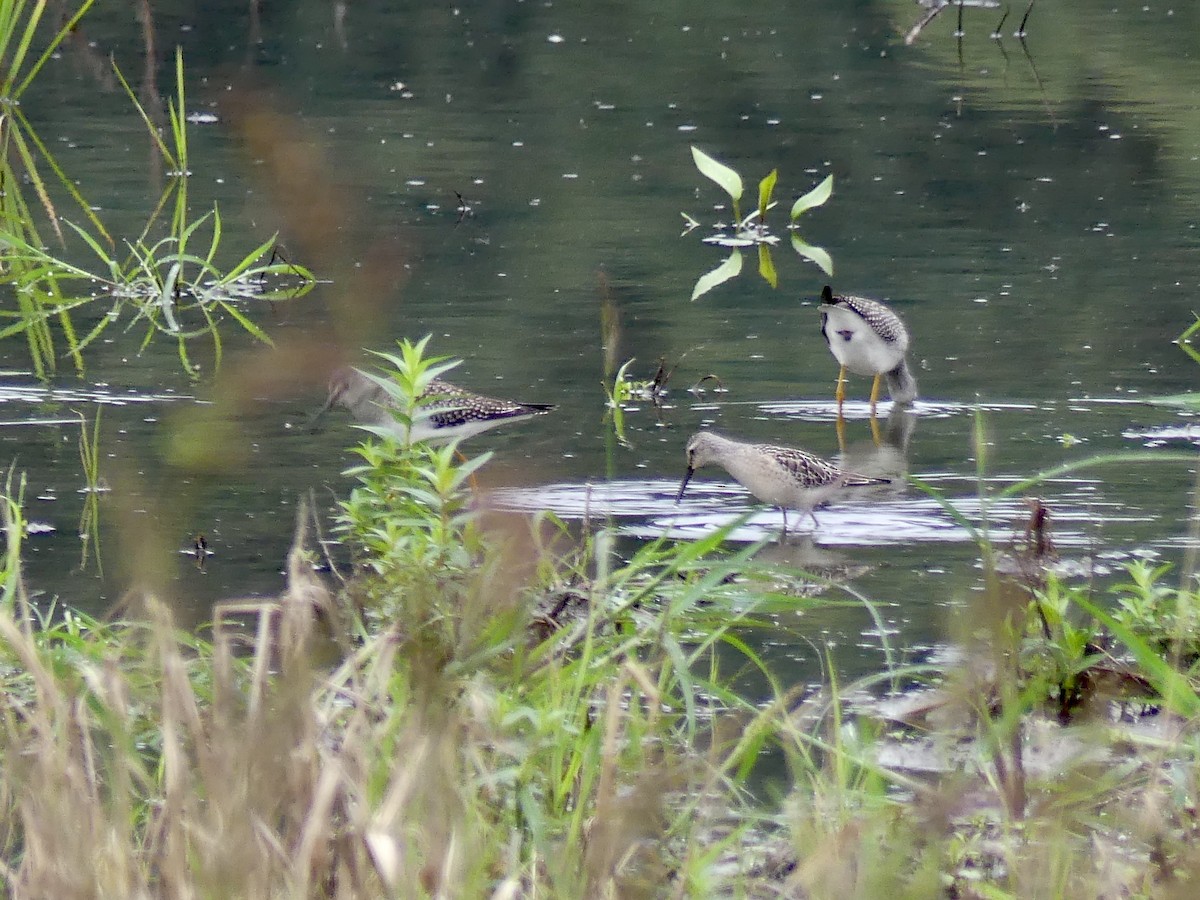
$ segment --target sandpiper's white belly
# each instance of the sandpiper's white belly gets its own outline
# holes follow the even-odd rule
[[[907,342],[898,341],[890,343],[881,338],[858,314],[843,306],[828,306],[822,308],[823,330],[831,351],[837,361],[851,372],[858,375],[869,376],[892,371],[900,364],[907,349]]]

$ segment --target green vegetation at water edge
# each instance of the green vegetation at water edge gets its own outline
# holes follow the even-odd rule
[[[441,896],[1026,896],[1159,896],[1200,875],[1191,847],[1190,800],[1200,766],[1192,733],[1197,693],[1194,578],[1168,589],[1166,570],[1137,565],[1114,591],[1115,613],[1087,586],[1069,586],[1053,574],[1049,536],[1035,523],[1007,567],[989,563],[980,595],[963,616],[967,665],[904,664],[894,657],[875,604],[840,590],[807,599],[780,590],[783,572],[755,563],[756,546],[725,550],[726,529],[684,545],[656,540],[622,558],[609,531],[576,534],[549,515],[516,522],[478,508],[468,483],[485,458],[456,462],[453,449],[370,438],[335,526],[351,561],[332,559],[322,576],[306,510],[301,510],[283,594],[219,603],[202,638],[175,629],[164,598],[141,596],[126,622],[103,623],[62,608],[37,611],[22,578],[21,484],[10,479],[4,504],[7,545],[0,577],[0,670],[6,699],[0,721],[0,874],[10,895]],[[803,621],[806,610],[865,604],[878,623],[886,666],[876,675],[844,685],[831,662],[823,684],[782,684],[746,640],[747,631]],[[419,417],[421,384],[446,366],[409,343],[388,356],[402,416]],[[786,767],[787,783],[762,779],[769,759]],[[753,697],[733,689],[749,673],[760,687]]]
[[[43,5],[34,6],[24,19],[19,11],[0,17],[0,48],[19,36],[15,58],[5,85],[11,124],[0,142],[0,180],[7,188],[0,195],[0,257],[5,262],[0,281],[11,289],[15,307],[0,314],[12,323],[0,328],[0,338],[25,334],[34,371],[42,378],[54,369],[58,353],[51,323],[56,321],[78,371],[84,370],[84,349],[121,320],[126,330],[142,329],[142,348],[161,334],[176,342],[181,365],[193,375],[198,372],[187,347],[198,336],[211,341],[216,366],[222,358],[221,320],[227,317],[258,341],[271,341],[242,305],[296,298],[311,290],[316,279],[305,267],[281,260],[274,235],[229,265],[222,264],[222,221],[217,207],[194,219],[189,212],[188,182],[190,177],[182,52],[177,50],[175,60],[176,96],[168,102],[169,144],[118,70],[116,74],[170,170],[162,195],[140,234],[118,252],[108,231],[25,118],[16,101],[29,86],[39,69],[91,5],[86,2],[66,25],[54,34],[46,51],[17,84],[13,81],[42,24]],[[28,181],[61,246],[66,247],[68,234],[78,238],[99,263],[99,269],[76,264],[49,250],[35,222],[34,207],[22,194],[16,165],[29,174]],[[63,189],[81,216],[78,223],[59,213],[50,188]],[[86,308],[93,325],[82,336],[72,317]],[[52,184],[39,174],[43,167],[55,174]],[[159,218],[170,209],[170,221],[164,228]],[[93,308],[99,303],[107,306],[99,316]]]

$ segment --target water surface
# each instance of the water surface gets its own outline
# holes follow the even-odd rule
[[[63,50],[34,92],[29,115],[117,235],[135,236],[163,181],[140,123],[102,65],[110,52],[147,97],[171,91],[170,47],[184,45],[192,110],[217,116],[193,128],[192,204],[197,213],[219,202],[232,255],[279,229],[286,246],[330,282],[295,304],[248,310],[282,346],[327,345],[349,360],[405,336],[432,334],[434,351],[463,359],[454,379],[483,392],[559,404],[556,413],[465,445],[497,453],[482,480],[494,503],[519,510],[551,509],[571,522],[610,520],[627,541],[693,537],[749,511],[733,540],[771,539],[780,522],[716,469],[704,470],[676,507],[686,437],[700,427],[839,456],[831,399],[836,369],[818,333],[817,295],[828,277],[782,244],[774,249],[778,288],[759,278],[751,256],[741,276],[693,302],[692,285],[729,252],[701,242],[709,226],[732,217],[719,190],[692,167],[691,144],[738,168],[750,183],[778,168],[777,230],[792,199],[833,173],[833,200],[803,217],[802,234],[835,258],[834,289],[887,299],[909,324],[921,397],[906,422],[877,447],[866,420],[867,381],[852,380],[845,465],[890,467],[898,476],[894,491],[822,509],[808,543],[774,545],[782,564],[841,567],[855,591],[880,602],[897,645],[926,648],[945,638],[948,609],[967,603],[978,586],[978,547],[942,504],[898,478],[907,472],[934,487],[976,528],[984,521],[980,495],[1088,454],[1126,449],[1190,449],[1198,440],[1191,415],[1142,402],[1193,388],[1197,367],[1170,342],[1192,321],[1200,167],[1199,62],[1179,45],[1196,11],[1118,2],[1036,6],[1026,42],[991,39],[996,11],[966,10],[961,44],[947,13],[906,47],[902,38],[921,13],[912,2],[813,0],[798,17],[790,4],[573,7],[533,3],[365,8],[302,2],[283,9],[156,4],[150,78],[136,24],[98,10],[83,42]],[[173,347],[114,329],[89,351],[82,379],[64,362],[48,384],[34,380],[20,338],[3,343],[0,441],[27,483],[29,577],[35,588],[95,612],[108,608],[150,556],[185,620],[202,621],[213,599],[277,592],[296,499],[311,489],[325,508],[346,493],[352,431],[343,417],[312,433],[306,418],[322,400],[319,370],[266,382],[283,368],[231,327],[226,367],[251,397],[229,409],[209,359],[197,381],[182,375]],[[1137,555],[1179,560],[1186,549],[1194,476],[1186,462],[1103,467],[1054,480],[1042,488],[1060,553],[1100,577]],[[102,499],[101,560],[78,570],[82,478],[75,411],[92,417],[102,407],[103,474],[121,495]],[[606,352],[646,379],[662,357],[676,366],[662,410],[645,403],[627,413],[629,447],[614,443],[603,421]],[[205,474],[176,464],[172,424],[217,400],[227,465]],[[866,671],[879,664],[876,625],[864,608],[785,624],[848,649],[846,666]],[[264,124],[320,177],[290,185],[250,138],[248,122]],[[1016,498],[989,508],[988,529],[1000,543],[1022,533],[1025,508]],[[774,650],[798,681],[816,676],[812,644],[788,638]],[[214,552],[202,571],[183,553],[201,532]],[[687,392],[705,374],[719,375],[724,394]],[[981,467],[973,437],[979,420],[988,440]],[[335,225],[322,233],[309,217],[325,211]],[[684,236],[682,211],[704,227]],[[602,335],[605,305],[620,327]],[[235,114],[229,96],[256,98]]]

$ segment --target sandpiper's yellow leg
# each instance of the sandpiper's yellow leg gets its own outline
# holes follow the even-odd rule
[[[844,365],[840,367],[839,374],[835,391],[835,397],[837,405],[836,427],[839,444],[839,449],[844,451],[845,447],[845,424],[843,416],[843,405],[845,394],[845,380],[846,368]]]
[[[876,413],[876,409],[882,377],[880,374],[876,374],[874,378],[873,385],[870,397],[870,418],[874,420]]]
[[[876,447],[882,446],[881,432],[878,420],[873,415],[869,420],[871,430],[874,443]]]

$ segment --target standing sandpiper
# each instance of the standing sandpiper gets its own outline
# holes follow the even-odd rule
[[[905,355],[909,345],[909,333],[899,316],[887,306],[879,301],[853,296],[833,296],[830,286],[826,285],[821,294],[822,331],[831,352],[841,366],[836,391],[839,420],[845,395],[845,377],[847,370],[856,374],[874,376],[870,402],[870,416],[874,419],[881,378],[886,377],[890,396],[898,404],[909,404],[917,397],[917,384],[909,369]]]
[[[471,392],[440,379],[433,379],[418,399],[418,413],[409,429],[393,415],[397,407],[392,397],[380,384],[353,368],[339,368],[330,376],[328,397],[317,418],[336,404],[346,408],[359,423],[387,429],[400,441],[417,442],[443,442],[467,438],[508,422],[523,420],[553,410],[554,405],[519,402],[493,398]]]
[[[689,440],[686,448],[687,470],[676,499],[680,501],[695,469],[711,463],[719,464],[760,501],[780,507],[783,512],[784,534],[787,529],[786,508],[795,508],[812,517],[815,525],[814,508],[831,499],[845,488],[891,483],[889,479],[864,476],[844,471],[829,461],[800,449],[740,442],[709,431],[695,433]]]

